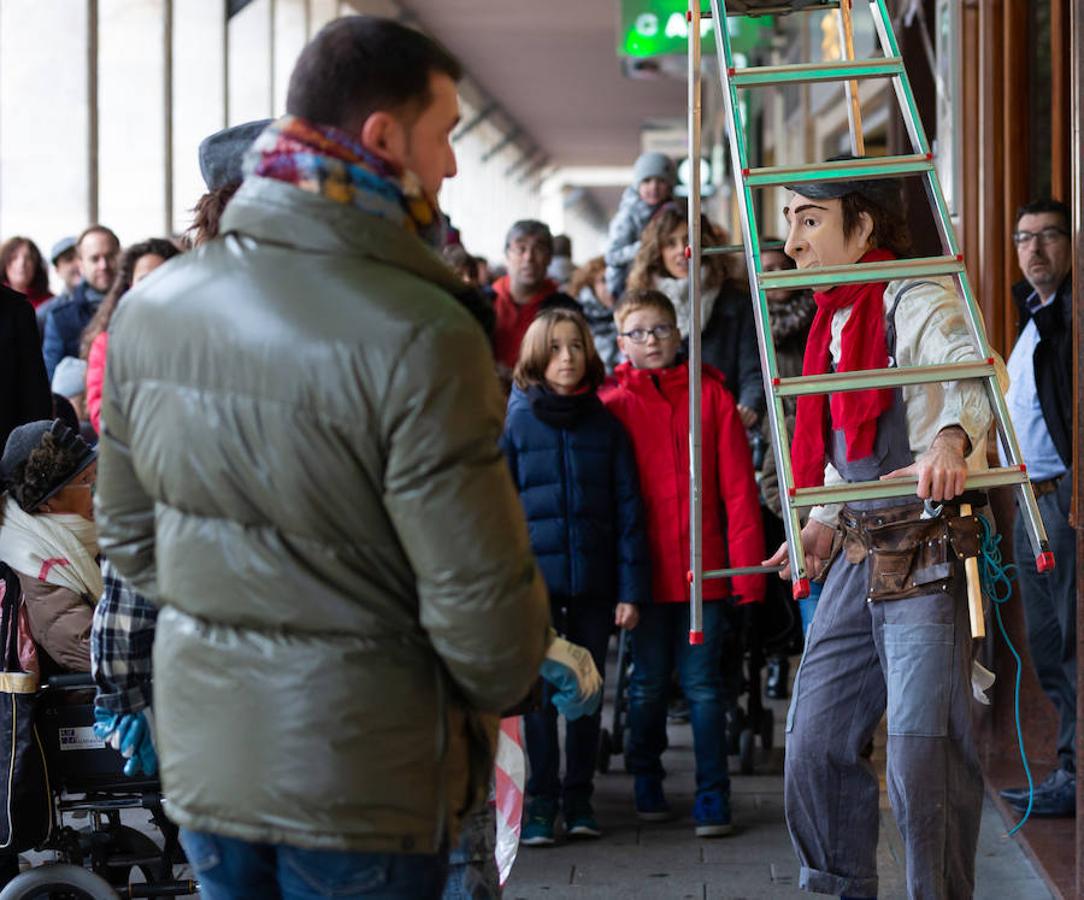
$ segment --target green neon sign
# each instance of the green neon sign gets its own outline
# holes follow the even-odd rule
[[[687,0],[622,0],[617,52],[619,56],[646,58],[664,55],[686,55],[688,50]],[[736,17],[728,18],[728,29],[735,52],[748,54],[760,40],[761,30],[772,26],[772,17]],[[714,20],[701,19],[702,52],[715,54]]]

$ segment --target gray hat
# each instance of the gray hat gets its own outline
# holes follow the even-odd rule
[[[62,472],[53,473],[49,479],[28,487],[19,505],[29,514],[58,493],[97,459],[97,451],[60,419],[37,421],[22,425],[13,430],[9,436],[0,463],[0,477],[6,490],[24,479],[26,464],[34,450],[39,448],[47,434],[51,434],[56,444],[63,449],[68,450],[72,457],[72,464]]]
[[[810,199],[839,199],[854,192],[883,208],[899,207],[902,203],[901,182],[900,178],[879,178],[877,179],[862,179],[822,182],[807,182],[785,185],[786,189]],[[838,162],[865,159],[851,154],[842,154],[830,158],[827,162]]]
[[[673,186],[676,182],[676,169],[673,160],[665,154],[658,152],[645,152],[638,157],[633,168],[633,185],[638,185],[643,181],[650,178],[661,178]]]
[[[263,119],[230,127],[217,132],[203,139],[199,147],[199,161],[201,173],[209,191],[215,190],[230,184],[241,182],[243,178],[242,165],[244,155],[258,136],[273,120]]]
[[[62,359],[55,368],[51,384],[51,391],[64,397],[69,398],[85,393],[87,362],[81,359],[69,356]]]
[[[50,260],[54,265],[59,257],[69,251],[75,249],[77,241],[75,236],[66,236],[57,241],[53,246],[50,252]]]

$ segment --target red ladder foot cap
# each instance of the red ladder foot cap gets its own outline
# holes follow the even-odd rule
[[[810,582],[808,578],[801,578],[794,581],[792,587],[792,595],[795,600],[805,599],[809,597],[810,593]]]
[[[1036,567],[1039,572],[1047,572],[1053,570],[1055,566],[1055,558],[1052,551],[1045,551],[1036,556]]]
[[[694,580],[694,574],[691,570],[687,572],[686,576],[688,584],[692,584]]]
[[[689,645],[701,645],[704,641],[704,632],[702,631],[690,630],[689,635]]]

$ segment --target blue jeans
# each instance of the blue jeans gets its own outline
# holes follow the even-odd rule
[[[552,703],[553,688],[547,682],[544,687],[542,708],[523,717],[527,752],[530,763],[530,775],[527,785],[527,795],[548,798],[556,801],[562,793],[565,801],[572,797],[589,799],[593,790],[593,778],[597,756],[602,711],[566,723],[566,768],[563,786],[559,778],[560,760],[556,710]],[[600,673],[605,673],[606,654],[614,616],[613,607],[609,604],[586,598],[555,598],[551,598],[552,620],[558,634],[588,650]]]
[[[1075,772],[1076,721],[1077,717],[1076,600],[1076,532],[1067,522],[1071,500],[1072,474],[1070,470],[1061,478],[1055,491],[1036,498],[1056,564],[1052,572],[1040,573],[1036,570],[1035,559],[1021,514],[1017,514],[1013,535],[1014,551],[1032,661],[1042,689],[1054,704],[1059,716],[1057,750],[1060,766]]]
[[[254,843],[213,834],[182,829],[179,837],[198,880],[202,900],[315,900],[319,898],[384,898],[390,900],[440,897],[446,874],[446,855],[390,854],[305,849],[281,844]]]
[[[706,792],[730,792],[726,753],[726,702],[722,678],[722,649],[730,627],[724,600],[703,604],[704,643],[694,646],[688,643],[690,617],[688,603],[658,603],[641,606],[639,625],[631,632],[633,667],[629,688],[629,705],[626,762],[633,775],[665,777],[660,757],[668,745],[666,732],[668,689],[671,671],[676,667],[681,688],[688,703],[693,732],[698,796]]]

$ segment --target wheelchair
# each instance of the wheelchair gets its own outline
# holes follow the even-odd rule
[[[52,860],[22,872],[0,892],[0,900],[106,900],[177,897],[198,893],[198,885],[192,879],[176,878],[173,870],[186,862],[178,837],[178,828],[165,817],[159,782],[154,778],[124,776],[121,754],[97,739],[93,732],[95,685],[89,674],[52,676],[40,693],[34,721],[46,762],[53,803],[53,826],[45,842],[35,850],[54,854]],[[145,810],[162,837],[162,846],[143,831],[121,823],[122,810]]]

